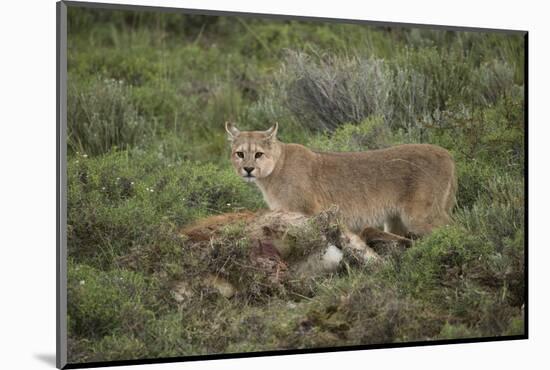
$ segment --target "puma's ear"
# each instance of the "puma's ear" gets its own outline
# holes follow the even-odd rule
[[[270,128],[264,132],[268,140],[272,140],[276,139],[277,132],[278,128],[278,122],[274,122],[276,123]]]
[[[231,141],[237,137],[240,133],[240,132],[236,126],[232,123],[227,121],[226,123],[225,121],[225,128],[228,134],[228,137]]]

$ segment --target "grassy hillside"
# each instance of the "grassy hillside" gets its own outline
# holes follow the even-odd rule
[[[524,250],[524,72],[523,37],[518,35],[441,31],[308,22],[69,8],[68,67],[68,274],[69,362],[76,362],[426,340],[523,334]],[[457,162],[459,189],[453,223],[418,241],[405,253],[389,256],[380,267],[358,266],[310,282],[308,291],[266,291],[260,296],[238,295],[228,300],[205,286],[194,286],[194,299],[176,301],[171,292],[174,282],[192,279],[205,263],[178,230],[198,218],[226,212],[265,208],[260,192],[233,174],[228,159],[228,146],[223,125],[226,120],[236,121],[241,129],[265,129],[278,120],[281,141],[299,143],[321,150],[368,150],[401,143],[422,142],[441,145],[451,151]],[[224,248],[248,248],[246,235],[238,228],[227,230]]]

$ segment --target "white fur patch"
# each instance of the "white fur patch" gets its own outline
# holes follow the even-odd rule
[[[325,253],[322,257],[322,262],[323,266],[326,271],[332,271],[336,270],[343,257],[343,253],[340,249],[335,246],[331,244],[328,247]]]

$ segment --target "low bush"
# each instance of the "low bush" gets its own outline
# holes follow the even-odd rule
[[[147,121],[139,114],[137,109],[130,99],[130,93],[131,87],[126,86],[122,80],[106,79],[98,79],[81,89],[72,85],[68,91],[68,116],[67,123],[68,127],[67,138],[68,149],[73,152],[82,152],[94,155],[106,153],[114,147],[127,148],[137,145],[148,136],[154,135],[155,131],[153,123]]]
[[[134,333],[143,330],[148,321],[154,319],[155,314],[152,310],[155,306],[155,302],[150,299],[154,294],[156,289],[154,280],[144,278],[141,274],[122,270],[107,272],[103,272],[86,265],[69,263],[68,276],[68,306],[69,330],[75,334],[88,337],[100,337],[115,331],[130,332]]]
[[[154,153],[142,153],[138,151],[112,153],[94,158],[79,154],[73,157],[68,164],[68,255],[80,261],[94,260],[97,266],[106,267],[112,265],[114,258],[128,252],[133,247],[152,244],[173,243],[179,239],[176,235],[177,228],[197,218],[212,214],[242,209],[256,209],[264,204],[258,190],[239,179],[228,166],[222,170],[214,165],[189,162],[171,162]]]
[[[384,123],[381,117],[372,116],[358,124],[346,124],[341,126],[331,134],[326,133],[322,134],[318,134],[309,139],[307,145],[309,148],[320,151],[361,151],[384,148],[391,145],[393,138],[390,131]]]
[[[277,87],[282,90],[282,101],[289,110],[304,127],[316,130],[333,130],[340,125],[346,123],[359,123],[371,115],[380,115],[386,117],[390,115],[388,102],[391,86],[391,75],[387,67],[381,60],[358,58],[337,58],[330,56],[313,56],[297,52],[293,52],[288,54],[283,68],[275,78],[278,83]]]

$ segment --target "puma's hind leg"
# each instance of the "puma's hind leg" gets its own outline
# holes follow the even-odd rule
[[[443,211],[435,212],[431,209],[424,210],[416,211],[414,210],[407,214],[407,228],[409,232],[417,237],[421,237],[429,234],[436,228],[447,225],[451,223],[451,218],[448,213]]]
[[[401,236],[406,236],[408,232],[407,228],[399,215],[389,215],[384,222],[384,232],[393,234]]]

